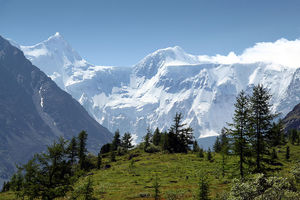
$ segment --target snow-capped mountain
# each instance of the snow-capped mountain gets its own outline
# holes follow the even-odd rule
[[[22,51],[14,47],[6,40],[0,36],[0,107],[1,111],[0,118],[0,186],[5,180],[7,181],[13,173],[17,170],[15,164],[23,164],[29,160],[35,154],[46,150],[47,146],[51,144],[61,136],[69,140],[74,136],[77,136],[80,131],[85,130],[88,132],[88,136],[87,147],[90,152],[97,153],[102,145],[112,140],[112,135],[109,131],[94,120],[78,102],[67,93],[57,86],[48,76],[35,66],[32,65],[25,57]]]
[[[144,58],[133,67],[118,67],[96,66],[88,63],[78,55],[63,38],[60,34],[56,34],[47,40],[36,45],[28,47],[24,46],[20,47],[31,62],[42,70],[49,76],[63,89],[68,92],[83,105],[96,120],[111,131],[118,129],[123,133],[128,131],[135,134],[139,141],[145,133],[147,127],[153,128],[167,129],[171,123],[176,112],[182,112],[185,118],[185,122],[193,128],[196,137],[201,137],[217,135],[222,127],[231,119],[233,112],[233,106],[237,93],[242,90],[250,91],[254,84],[262,83],[269,88],[272,95],[273,109],[285,115],[300,101],[300,92],[298,92],[300,84],[300,71],[297,64],[300,53],[300,40],[290,41],[282,39],[272,43],[259,43],[253,47],[245,50],[242,55],[236,55],[232,52],[225,56],[217,55],[212,57],[204,55],[198,56],[188,54],[178,46],[158,50]],[[284,54],[278,49],[283,49]],[[284,53],[289,50],[289,54]]]

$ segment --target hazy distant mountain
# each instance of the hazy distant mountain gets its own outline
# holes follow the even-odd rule
[[[133,67],[115,67],[95,66],[88,63],[75,52],[58,32],[47,40],[36,45],[28,47],[23,46],[19,47],[24,51],[26,57],[53,79],[62,88],[80,102],[97,121],[112,131],[120,129],[121,133],[128,131],[137,135],[139,141],[145,133],[147,127],[167,129],[171,123],[176,112],[182,112],[186,123],[193,127],[196,136],[210,136],[217,135],[222,127],[232,118],[233,106],[237,93],[241,90],[251,91],[252,86],[261,82],[268,88],[273,95],[272,101],[274,110],[281,112],[283,116],[295,106],[300,100],[300,93],[297,89],[300,85],[298,77],[300,75],[296,59],[300,53],[300,44],[298,40],[291,44],[286,40],[282,39],[272,43],[260,43],[248,49],[240,56],[231,53],[226,56],[217,55],[212,57],[206,56],[197,56],[188,54],[179,47],[172,47],[158,50],[144,58]],[[284,50],[279,52],[278,47]],[[289,55],[294,56],[291,60]],[[289,46],[293,47],[287,50]]]
[[[45,150],[47,145],[51,144],[58,136],[62,136],[68,139],[77,134],[82,130],[86,130],[89,134],[88,143],[88,149],[93,152],[98,152],[101,145],[111,141],[112,134],[93,119],[80,104],[67,93],[59,88],[52,80],[39,69],[32,65],[30,61],[26,59],[22,51],[12,45],[0,36],[0,182],[8,178],[15,171],[15,163],[22,163],[28,160],[35,153]]]

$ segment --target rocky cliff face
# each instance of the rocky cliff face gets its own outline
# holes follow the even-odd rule
[[[30,61],[26,59],[22,51],[13,46],[7,41],[0,36],[0,180],[6,180],[15,171],[15,163],[23,163],[30,159],[34,153],[40,152],[46,149],[46,145],[51,144],[57,137],[62,136],[67,139],[78,134],[81,130],[85,130],[89,133],[88,144],[88,149],[93,152],[97,152],[102,145],[112,140],[112,136],[110,132],[95,121],[78,102],[67,93],[58,87],[55,82],[39,69],[32,65]]]
[[[285,130],[287,131],[291,129],[295,129],[300,130],[300,104],[299,104],[295,106],[291,112],[289,112],[283,120],[283,122],[285,126]]]

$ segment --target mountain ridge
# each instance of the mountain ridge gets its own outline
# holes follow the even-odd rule
[[[14,171],[16,162],[21,164],[27,161],[36,153],[45,150],[47,145],[51,144],[57,137],[62,136],[67,139],[77,135],[81,130],[85,130],[89,133],[88,150],[95,153],[99,151],[101,145],[111,141],[112,135],[108,130],[97,123],[71,95],[62,90],[45,74],[26,59],[22,51],[12,45],[0,36],[0,138],[0,182],[7,180]]]
[[[296,61],[291,62],[286,58],[282,59],[278,58],[271,62],[273,58],[268,55],[271,47],[276,55],[284,45],[294,45],[299,46],[299,40],[291,41],[281,39],[273,43],[258,43],[254,47],[246,49],[243,54],[237,55],[231,52],[226,56],[219,55],[213,56],[202,55],[198,56],[188,54],[180,47],[176,46],[158,50],[148,55],[132,67],[123,68],[119,67],[98,66],[90,64],[80,57],[80,59],[85,61],[83,66],[76,66],[77,60],[67,60],[68,73],[61,73],[65,84],[61,87],[79,101],[98,122],[113,132],[118,129],[122,132],[132,132],[139,142],[148,127],[154,129],[158,127],[165,130],[171,123],[176,112],[182,112],[185,118],[185,122],[194,128],[196,137],[215,136],[232,116],[235,97],[240,90],[250,91],[254,84],[262,83],[271,91],[272,95],[273,110],[285,114],[295,106],[300,98],[298,93],[289,89],[298,87],[297,77],[299,72],[295,66]],[[48,65],[50,57],[36,56],[30,60],[44,71]],[[259,53],[267,55],[265,59],[255,58]],[[293,55],[299,51],[300,47],[291,49]],[[29,57],[30,53],[25,51],[25,56]],[[66,65],[61,64],[60,68],[65,69]],[[71,54],[72,51],[64,54]]]

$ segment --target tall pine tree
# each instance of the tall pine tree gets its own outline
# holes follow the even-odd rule
[[[86,131],[81,131],[78,136],[78,153],[80,169],[85,169],[86,160],[87,148],[86,148],[88,133],[87,135]]]
[[[76,156],[78,156],[78,149],[77,142],[75,137],[72,137],[71,141],[70,141],[67,149],[71,165],[73,165],[74,164],[76,160]]]
[[[154,132],[152,140],[153,140],[153,144],[157,146],[160,144],[161,140],[161,134],[159,128],[156,128]]]
[[[147,132],[145,136],[144,137],[144,151],[147,152],[148,146],[149,148],[152,139],[152,135],[150,127],[148,127],[147,130]]]
[[[192,144],[193,140],[193,129],[190,127],[186,127],[185,129],[186,124],[182,123],[182,114],[180,113],[176,113],[176,114],[173,121],[174,121],[174,124],[170,127],[168,136],[169,148],[171,152],[181,153],[179,152],[186,153],[189,149],[189,144]]]
[[[127,150],[133,147],[132,142],[133,141],[132,137],[130,133],[125,133],[122,138],[121,144],[123,148],[125,148]]]
[[[247,152],[249,152],[249,147],[248,143],[249,139],[249,105],[248,107],[249,102],[249,98],[245,93],[244,91],[241,91],[238,95],[236,99],[236,103],[234,104],[235,108],[233,119],[233,123],[229,124],[231,128],[228,132],[230,135],[233,141],[234,151],[235,154],[239,156],[239,169],[240,175],[243,179],[244,175],[244,165],[246,161]]]
[[[112,149],[110,150],[115,151],[116,151],[119,146],[121,146],[121,144],[120,133],[118,129],[115,131],[115,133],[112,143],[111,147]]]
[[[263,87],[263,85],[259,84],[256,86],[254,86],[252,95],[250,98],[250,114],[249,121],[252,128],[253,136],[252,134],[251,140],[254,150],[255,155],[254,155],[256,162],[256,172],[263,172],[263,168],[264,156],[269,154],[268,147],[269,143],[266,142],[269,137],[270,130],[272,121],[276,115],[271,113],[270,107],[271,107],[270,101],[271,97],[267,89]]]

